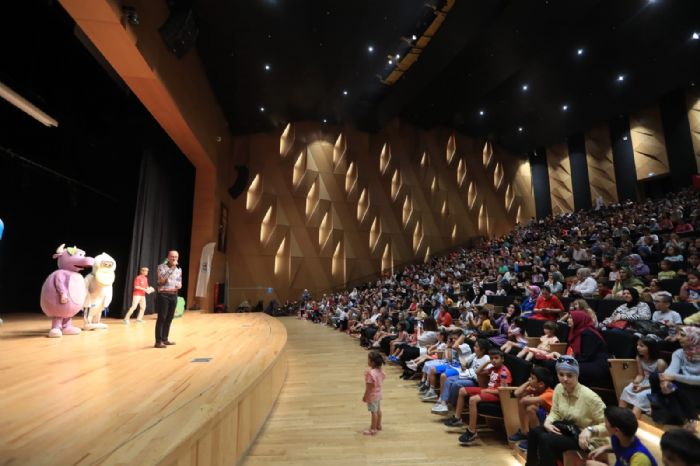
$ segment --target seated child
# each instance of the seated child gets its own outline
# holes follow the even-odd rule
[[[406,321],[400,321],[397,325],[397,333],[396,338],[389,342],[389,351],[390,355],[387,359],[392,362],[397,362],[398,358],[393,353],[398,352],[397,345],[400,343],[404,343],[409,341],[410,336],[406,330]]]
[[[449,411],[448,405],[455,406],[458,402],[460,388],[468,386],[478,386],[478,370],[491,362],[488,353],[490,346],[488,340],[484,339],[478,339],[474,346],[473,353],[467,351],[468,345],[464,344],[458,346],[460,363],[460,367],[455,374],[449,369],[440,376],[440,391],[439,400],[433,407],[431,411],[437,414],[445,414]],[[458,418],[452,416],[445,421],[445,425],[449,425]],[[426,391],[430,388],[426,386]]]
[[[479,373],[488,375],[489,381],[486,388],[474,387],[466,387],[460,390],[464,390],[465,394],[459,401],[468,398],[469,408],[469,423],[465,433],[459,437],[459,441],[460,445],[470,445],[478,438],[476,428],[478,413],[478,405],[481,401],[488,402],[499,402],[498,387],[508,387],[512,382],[512,377],[510,371],[504,364],[504,354],[500,349],[494,348],[489,351],[490,363],[479,369]],[[461,418],[461,409],[458,415],[459,405],[454,415]],[[462,401],[462,410],[465,403]]]
[[[543,424],[544,420],[551,409],[552,403],[553,391],[550,387],[553,381],[553,378],[550,371],[543,367],[539,366],[534,366],[528,381],[516,389],[514,393],[518,400],[518,411],[520,427],[516,433],[507,439],[512,442],[521,442],[518,446],[521,450],[527,450],[527,436],[530,429]]]
[[[557,329],[556,323],[551,321],[546,321],[544,324],[544,334],[540,338],[540,342],[536,348],[528,347],[523,348],[523,349],[516,357],[523,358],[528,361],[532,360],[533,358],[540,360],[553,359],[551,351],[551,344],[560,342],[555,334]]]
[[[586,466],[608,466],[607,453],[614,453],[617,465],[646,466],[658,466],[651,453],[635,435],[638,427],[638,420],[630,410],[614,406],[607,406],[604,412],[607,433],[611,436],[609,445],[602,446],[590,452]],[[583,432],[591,432],[587,430]]]
[[[517,317],[508,329],[508,341],[501,346],[501,351],[508,354],[514,348],[522,348],[527,347],[527,339],[525,336],[525,319],[521,317]]]

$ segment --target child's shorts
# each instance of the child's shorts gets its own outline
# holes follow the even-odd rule
[[[540,425],[543,425],[548,414],[548,413],[544,407],[540,406],[537,410],[537,417],[540,422]]]
[[[377,401],[369,402],[367,403],[368,411],[371,412],[377,412],[380,408],[380,400],[375,400]]]

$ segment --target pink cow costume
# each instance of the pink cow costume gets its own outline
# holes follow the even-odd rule
[[[94,264],[94,258],[84,256],[85,252],[75,247],[65,248],[65,244],[61,244],[52,257],[58,261],[58,269],[48,276],[42,287],[41,296],[41,308],[46,315],[52,318],[52,328],[47,336],[56,338],[64,335],[75,335],[81,333],[80,329],[72,325],[72,317],[76,315],[84,305],[87,295],[85,280],[79,271]]]

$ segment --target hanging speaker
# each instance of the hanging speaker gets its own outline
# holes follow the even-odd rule
[[[181,58],[191,49],[195,46],[199,31],[192,9],[180,1],[180,4],[174,5],[167,20],[159,29],[160,34],[169,51],[179,58]]]
[[[249,170],[247,166],[240,165],[235,167],[238,173],[236,179],[232,185],[228,188],[228,193],[234,200],[238,197],[247,189],[249,182]]]

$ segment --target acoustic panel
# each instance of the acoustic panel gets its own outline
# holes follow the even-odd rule
[[[599,199],[605,204],[609,204],[618,202],[612,147],[610,139],[610,132],[608,126],[600,126],[590,130],[585,133],[585,144],[592,205],[596,205]]]
[[[634,153],[637,181],[652,177],[669,173],[669,166],[660,113],[657,104],[636,112],[629,115],[630,133]]]
[[[687,93],[688,120],[689,120],[692,142],[693,150],[695,157],[698,171],[700,171],[700,89],[694,88]]]
[[[560,214],[574,211],[574,199],[571,178],[571,171],[567,144],[562,143],[547,147],[546,154],[549,176],[552,213]]]

